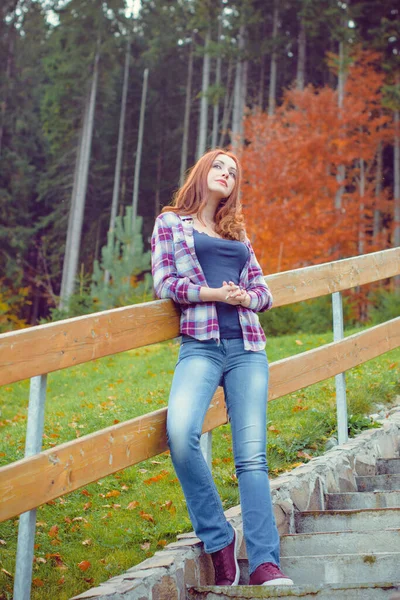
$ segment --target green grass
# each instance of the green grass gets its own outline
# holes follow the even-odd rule
[[[108,477],[38,508],[32,600],[47,598],[67,599],[119,573],[150,556],[181,533],[192,529],[181,490],[174,473],[168,452]],[[44,449],[165,406],[178,350],[178,344],[172,341],[124,353],[49,375],[45,421]],[[327,438],[335,432],[335,388],[332,379],[271,402],[268,408],[268,453],[271,477],[322,452]],[[349,413],[354,432],[366,425],[361,418],[373,410],[373,401],[389,403],[400,390],[398,375],[400,348],[348,372],[347,379]],[[29,381],[0,388],[0,466],[23,458]],[[213,433],[213,472],[225,509],[239,502],[237,482],[234,470],[229,426],[223,426]],[[12,598],[18,518],[0,524],[0,600]],[[319,346],[332,340],[332,335],[296,335],[269,339],[267,349],[270,362]]]

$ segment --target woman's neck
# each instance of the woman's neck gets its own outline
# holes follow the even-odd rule
[[[203,210],[202,211],[201,216],[202,220],[203,220],[208,223],[213,224],[215,223],[215,216],[220,200],[220,198],[216,199],[212,198],[209,198]]]

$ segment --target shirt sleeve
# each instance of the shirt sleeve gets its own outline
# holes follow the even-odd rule
[[[179,304],[188,304],[200,302],[200,292],[201,286],[191,282],[189,278],[184,276],[180,276],[177,271],[175,257],[175,248],[172,229],[163,219],[163,215],[160,215],[156,220],[151,240],[151,250],[153,282],[155,291],[157,297],[162,299],[169,298]]]
[[[248,286],[247,291],[251,298],[249,308],[255,312],[263,312],[268,310],[272,307],[273,301],[273,296],[266,282],[260,266],[258,262],[252,247],[250,243],[250,261],[248,275]]]

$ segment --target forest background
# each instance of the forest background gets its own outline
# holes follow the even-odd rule
[[[151,299],[149,241],[155,217],[168,204],[188,168],[208,147],[232,147],[240,157],[244,168],[243,205],[249,233],[266,274],[400,245],[400,25],[398,3],[393,0],[215,0],[144,0],[133,5],[126,0],[4,0],[0,8],[0,331],[33,325],[39,322]],[[398,314],[399,281],[395,280],[393,288],[375,295],[357,290],[350,295],[354,315],[366,320],[373,310],[382,313],[382,297],[390,309],[386,318]]]

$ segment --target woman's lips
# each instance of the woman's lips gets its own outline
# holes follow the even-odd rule
[[[222,184],[226,187],[227,187],[227,185],[226,181],[222,180],[217,180],[215,181]]]

